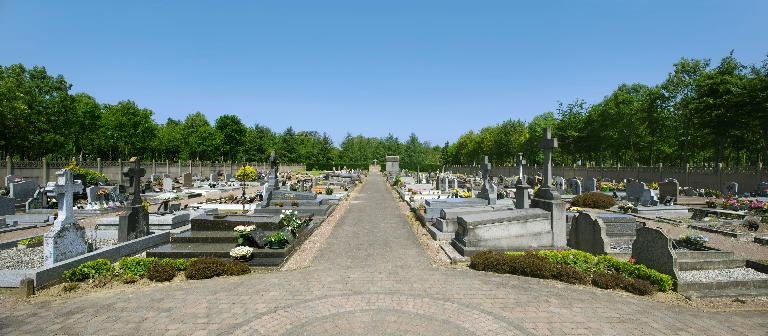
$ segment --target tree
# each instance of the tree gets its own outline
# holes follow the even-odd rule
[[[153,112],[148,109],[139,107],[132,101],[128,100],[119,102],[114,105],[104,105],[104,111],[99,126],[101,130],[100,143],[100,152],[109,159],[128,158],[135,156],[147,158],[152,151],[152,145],[156,136],[157,126],[152,118]]]
[[[215,128],[221,143],[221,152],[225,158],[231,161],[241,157],[241,152],[247,133],[247,127],[243,124],[238,116],[234,115],[223,115],[215,120]]]
[[[221,141],[219,135],[209,123],[205,115],[200,112],[196,112],[187,116],[182,125],[182,132],[185,141],[182,143],[183,153],[185,157],[189,159],[212,160],[220,159],[219,152]]]

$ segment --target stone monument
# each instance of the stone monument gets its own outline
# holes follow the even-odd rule
[[[523,159],[523,153],[518,153],[518,158],[517,162],[519,167],[519,172],[518,179],[515,186],[515,209],[522,209],[529,208],[530,201],[529,196],[529,191],[531,188],[523,179],[523,166],[526,162]]]
[[[481,191],[477,194],[477,198],[488,200],[487,205],[495,205],[497,200],[497,187],[491,183],[490,178],[491,169],[491,165],[489,162],[488,156],[484,156],[484,162],[481,166],[482,183],[482,187]]]
[[[149,215],[148,211],[143,205],[143,200],[141,196],[141,177],[145,176],[146,170],[142,167],[139,159],[133,156],[129,161],[132,165],[122,174],[129,179],[133,191],[130,204],[127,206],[128,210],[119,216],[118,241],[123,242],[146,236],[150,233],[149,224]]]
[[[72,171],[66,169],[57,172],[57,181],[55,187],[55,191],[58,204],[58,216],[54,223],[52,228],[44,236],[44,262],[45,266],[51,266],[56,263],[87,253],[87,246],[85,238],[85,229],[76,222],[73,213],[74,202],[73,197],[74,192],[80,192],[83,188],[82,183],[74,181]]]

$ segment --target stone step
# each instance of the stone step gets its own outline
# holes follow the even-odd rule
[[[739,290],[751,290],[755,289],[764,291],[768,291],[768,279],[755,279],[751,280],[737,280],[723,281],[701,282],[682,282],[678,283],[678,292],[685,295],[690,292],[718,291]]]
[[[691,291],[683,293],[682,294],[689,298],[738,298],[761,297],[768,297],[768,288],[754,288],[744,289],[739,288],[735,289],[727,289],[711,290]]]
[[[733,252],[723,251],[675,251],[678,262],[683,261],[698,261],[717,260],[732,259],[734,255]]]
[[[678,271],[705,270],[725,269],[732,268],[736,268],[745,267],[746,261],[738,259],[711,259],[707,260],[677,260]]]
[[[166,258],[200,258],[204,257],[223,258],[230,258],[229,252],[237,244],[207,243],[184,244],[176,243],[170,243],[145,252],[147,257]],[[293,244],[289,244],[285,249],[258,249],[254,250],[254,258],[249,264],[261,266],[278,266],[290,254],[293,248]]]
[[[231,231],[187,231],[175,235],[171,237],[171,243],[215,243],[234,244],[238,241],[236,235]]]

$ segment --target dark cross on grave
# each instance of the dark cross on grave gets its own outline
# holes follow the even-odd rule
[[[482,165],[481,166],[481,170],[482,178],[484,185],[488,185],[490,176],[491,170],[491,165],[489,162],[488,156],[484,156],[484,161]]]
[[[72,171],[66,169],[61,171],[57,172],[57,182],[54,188],[54,190],[58,204],[58,217],[53,226],[60,226],[64,224],[70,224],[75,223],[73,211],[74,202],[73,201],[73,193],[80,193],[83,189],[83,185],[74,183]]]
[[[132,167],[129,167],[124,173],[123,171],[123,176],[129,178],[130,186],[133,187],[133,194],[131,202],[131,205],[142,205],[141,192],[141,177],[145,176],[146,171],[143,167],[142,169],[140,161],[137,157],[132,157],[129,161],[129,163],[132,163]]]
[[[523,179],[523,166],[526,162],[523,158],[523,153],[518,153],[518,158],[517,163],[519,167],[519,177],[517,183],[519,185],[521,185],[525,183],[525,181]]]
[[[549,127],[545,129],[544,138],[540,141],[540,146],[543,150],[544,154],[544,174],[543,178],[542,187],[543,188],[549,189],[551,185],[552,179],[552,150],[558,146],[557,138],[552,138],[551,129]]]

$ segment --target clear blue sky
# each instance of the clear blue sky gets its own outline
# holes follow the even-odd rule
[[[77,92],[84,91],[109,104],[129,98],[154,111],[158,122],[170,117],[180,119],[196,110],[205,113],[211,122],[221,114],[238,114],[248,126],[258,122],[280,132],[291,124],[295,129],[326,131],[338,142],[347,132],[384,137],[389,131],[403,139],[412,132],[437,144],[455,140],[461,133],[512,118],[525,120],[556,107],[557,102],[582,98],[594,104],[622,82],[660,83],[680,57],[711,58],[716,62],[734,48],[736,57],[744,63],[760,63],[768,52],[768,1],[543,1],[547,4],[509,1],[359,1],[144,1],[0,1],[0,64],[44,65],[51,73],[64,75]]]

